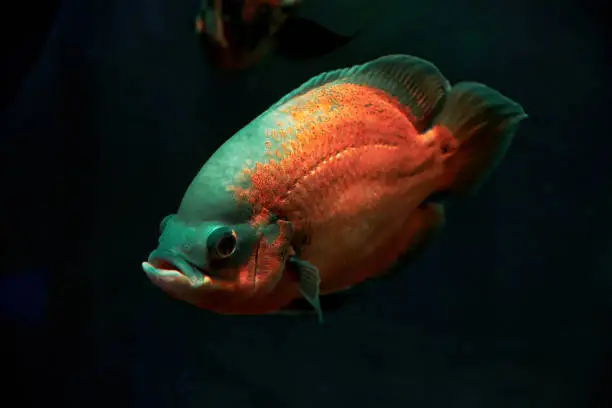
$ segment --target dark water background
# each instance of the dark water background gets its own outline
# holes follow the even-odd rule
[[[310,0],[308,12],[338,30],[351,30],[374,12],[379,13],[355,43],[325,59],[297,64],[274,58],[247,74],[228,76],[213,74],[202,60],[191,26],[199,0],[67,0],[25,3],[1,17],[16,26],[4,38],[2,113],[0,119],[2,182],[2,277],[16,272],[30,277],[23,286],[13,285],[1,300],[11,305],[3,316],[2,368],[8,377],[3,406],[126,407],[290,408],[335,407],[610,407],[612,387],[612,183],[609,43],[603,6],[592,2],[403,0],[379,2]],[[411,53],[434,61],[451,81],[478,79],[522,102],[529,114],[503,164],[476,197],[452,204],[444,233],[423,256],[392,283],[378,282],[321,326],[309,319],[217,316],[169,299],[147,280],[139,264],[156,243],[158,223],[164,215],[175,211],[184,190],[205,159],[228,137],[282,95],[315,74],[391,53]]]

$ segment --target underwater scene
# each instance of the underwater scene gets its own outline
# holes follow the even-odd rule
[[[548,2],[515,1],[303,0],[49,0],[19,4],[5,14],[5,53],[0,66],[5,83],[0,94],[0,162],[4,176],[1,218],[0,314],[3,338],[4,405],[9,407],[226,408],[466,408],[612,408],[612,142],[607,121],[611,107],[610,45],[604,0]]]

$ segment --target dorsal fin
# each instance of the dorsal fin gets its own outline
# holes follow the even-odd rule
[[[363,64],[341,69],[326,72],[312,78],[293,91],[283,97],[268,110],[272,110],[294,98],[324,84],[331,83],[349,83],[365,85],[379,89],[397,98],[401,103],[407,107],[411,115],[410,119],[417,130],[421,132],[428,128],[434,116],[440,109],[450,88],[450,84],[434,64],[414,56],[397,54],[385,56]]]

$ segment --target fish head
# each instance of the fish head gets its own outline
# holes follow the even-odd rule
[[[230,312],[255,298],[264,296],[271,292],[282,277],[287,259],[291,255],[290,246],[291,230],[287,224],[272,222],[259,223],[250,221],[242,223],[233,224],[217,221],[190,222],[175,215],[169,215],[162,221],[159,245],[142,265],[144,271],[153,283],[171,296],[203,308],[221,312]]]

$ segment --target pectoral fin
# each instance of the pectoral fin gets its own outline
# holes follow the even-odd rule
[[[292,265],[298,274],[299,282],[299,288],[301,293],[304,297],[313,307],[317,315],[319,322],[323,324],[323,317],[322,310],[319,298],[319,294],[320,278],[318,269],[311,264],[296,257],[291,257],[289,260]]]

